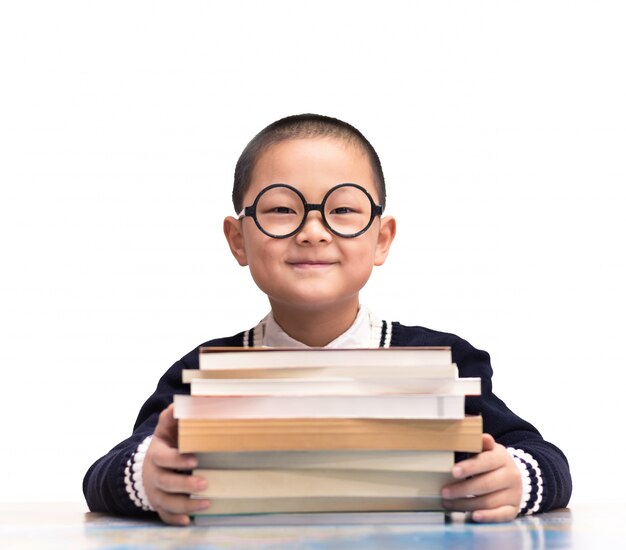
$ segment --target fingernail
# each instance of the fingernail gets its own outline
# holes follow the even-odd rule
[[[207,489],[208,485],[208,483],[206,479],[202,478],[198,480],[197,479],[196,486],[197,490],[201,491]]]
[[[442,497],[445,499],[449,499],[451,496],[451,490],[447,488],[443,488],[445,489],[442,489]]]
[[[481,521],[484,519],[484,515],[482,513],[478,512],[474,512],[472,515],[472,520],[475,521]]]
[[[457,467],[453,467],[452,472],[453,477],[458,478],[464,477],[463,476],[463,471],[461,467],[455,466]]]
[[[189,468],[196,468],[198,463],[198,461],[197,459],[192,457],[193,458],[189,458],[186,463]]]

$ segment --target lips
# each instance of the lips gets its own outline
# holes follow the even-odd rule
[[[318,267],[325,267],[333,265],[338,262],[326,260],[296,259],[298,260],[291,260],[287,261],[288,264],[297,267],[309,267],[313,268]]]

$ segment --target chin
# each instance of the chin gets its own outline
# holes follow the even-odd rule
[[[335,293],[331,294],[321,293],[317,292],[304,294],[300,293],[292,294],[288,296],[276,297],[270,297],[270,301],[279,304],[289,307],[312,312],[331,309],[341,304],[346,304],[354,299],[354,293],[348,297],[339,296]],[[358,296],[355,301],[358,305]]]

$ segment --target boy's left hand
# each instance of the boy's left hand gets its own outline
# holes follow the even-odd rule
[[[473,457],[455,464],[452,470],[452,476],[460,481],[445,486],[442,490],[443,504],[445,508],[456,511],[469,511],[474,522],[503,522],[513,520],[518,514],[522,493],[522,484],[520,472],[513,459],[504,446],[496,443],[491,435],[483,433],[482,440],[483,448],[482,452]]]

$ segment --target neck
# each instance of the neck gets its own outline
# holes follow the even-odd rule
[[[355,320],[358,312],[358,296],[348,303],[318,310],[302,310],[274,303],[270,300],[273,315],[276,322],[289,336],[310,347],[323,347],[348,330]]]

